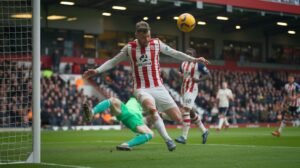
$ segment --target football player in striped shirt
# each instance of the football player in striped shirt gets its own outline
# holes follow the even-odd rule
[[[297,110],[300,106],[300,100],[299,102],[300,96],[300,86],[299,84],[295,82],[295,78],[294,76],[290,74],[288,77],[288,82],[284,87],[284,98],[282,104],[282,108],[287,107],[284,112],[283,114],[283,118],[281,122],[280,126],[277,130],[272,132],[272,135],[275,136],[279,137],[281,134],[282,130],[286,125],[287,124],[291,124],[294,119],[298,116],[297,111]]]
[[[95,75],[100,74],[112,68],[120,62],[125,61],[129,61],[131,65],[133,80],[134,78],[134,95],[141,104],[145,111],[149,113],[153,121],[155,127],[161,136],[165,141],[169,151],[172,151],[176,149],[176,145],[167,132],[163,121],[159,115],[158,111],[164,112],[173,120],[181,123],[182,121],[179,108],[164,86],[160,76],[160,70],[159,57],[161,53],[183,61],[190,61],[201,62],[205,64],[209,63],[204,57],[195,58],[190,56],[177,50],[173,49],[158,39],[151,39],[150,25],[145,21],[141,21],[136,24],[136,29],[135,33],[136,39],[125,45],[117,55],[103,64],[99,67],[95,69],[89,69],[83,74],[83,78],[87,79],[88,78]]]
[[[182,135],[175,139],[175,141],[179,143],[186,144],[190,127],[191,122],[195,124],[199,127],[203,134],[202,135],[202,143],[204,144],[206,143],[209,132],[208,131],[203,124],[201,120],[201,117],[195,112],[191,110],[194,106],[195,100],[198,94],[198,83],[202,81],[204,81],[211,78],[211,75],[209,71],[205,65],[201,63],[185,61],[181,64],[180,69],[180,73],[183,78],[183,82],[181,88],[181,93],[183,100],[182,108],[183,126],[182,131]],[[185,52],[189,55],[196,57],[196,50],[192,48],[190,48]]]

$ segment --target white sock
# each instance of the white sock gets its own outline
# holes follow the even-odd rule
[[[221,129],[224,121],[224,118],[220,118],[219,121],[219,123],[218,128]]]
[[[229,126],[229,123],[227,117],[225,117],[224,122],[226,126]]]
[[[198,114],[196,114],[196,116],[192,119],[193,123],[197,125],[200,130],[201,130],[204,134],[207,130],[201,120]]]
[[[278,129],[278,130],[281,134],[283,128],[285,127],[285,120],[282,120],[279,128]]]
[[[183,115],[183,122],[182,135],[186,140],[187,138],[190,127],[190,113],[188,112],[184,112]]]
[[[202,131],[204,134],[207,130],[207,129],[204,125],[200,119],[199,118],[199,123],[197,124],[198,126]]]
[[[296,125],[294,126],[298,127],[300,124],[299,119],[296,120]]]
[[[154,120],[154,126],[157,130],[161,136],[165,141],[172,140],[168,134],[165,127],[164,123],[160,116],[159,117],[158,112],[157,112],[153,115],[157,118],[155,122]]]
[[[295,127],[296,125],[296,121],[294,119],[292,122],[292,126]]]

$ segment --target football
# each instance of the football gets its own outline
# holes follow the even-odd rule
[[[196,21],[193,15],[192,15],[188,13],[184,13],[180,15],[177,20],[177,25],[179,29],[180,30],[184,32],[189,32],[193,30],[196,24],[195,25]]]

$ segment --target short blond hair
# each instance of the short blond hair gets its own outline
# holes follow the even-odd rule
[[[139,21],[141,22],[137,22],[136,25],[136,32],[143,30],[146,32],[147,30],[147,32],[150,31],[151,28],[150,27],[148,23],[144,21]]]

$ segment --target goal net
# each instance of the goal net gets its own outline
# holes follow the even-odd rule
[[[32,13],[32,9],[31,0],[0,0],[0,164],[16,162],[26,162],[33,150],[32,129],[32,89],[32,66],[31,62],[32,50],[32,38],[31,34],[32,28],[32,21],[31,17]]]

